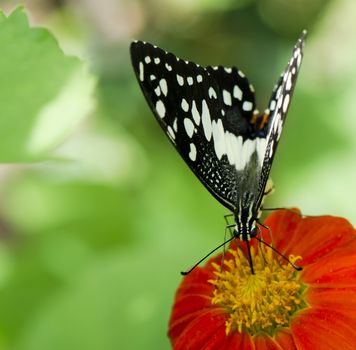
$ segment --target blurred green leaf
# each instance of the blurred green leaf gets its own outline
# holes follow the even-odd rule
[[[129,231],[132,203],[127,201],[128,195],[124,190],[110,186],[77,181],[69,182],[62,182],[43,177],[35,172],[32,176],[28,175],[17,179],[16,186],[11,186],[6,194],[5,212],[9,213],[8,217],[11,227],[21,232],[36,235],[47,232],[77,236],[85,240],[87,244],[97,249],[110,248],[122,241],[126,241],[130,238]]]
[[[116,251],[110,255],[94,260],[82,274],[70,284],[45,300],[39,312],[33,315],[26,328],[18,338],[16,349],[23,350],[42,349],[61,350],[65,349],[72,350],[83,349],[87,350],[146,349],[169,349],[169,342],[166,334],[170,309],[173,299],[174,288],[179,278],[178,270],[172,271],[172,266],[175,262],[172,258],[172,253],[168,251],[164,254],[165,258],[171,264],[166,264],[162,259],[162,254],[154,246],[150,245],[142,249],[137,249],[124,252]]]
[[[70,132],[73,128],[91,109],[90,94],[94,86],[94,80],[88,73],[83,63],[76,58],[65,56],[55,39],[46,29],[30,28],[28,24],[26,15],[22,8],[18,8],[7,17],[1,14],[0,27],[0,45],[1,49],[0,66],[1,85],[0,90],[0,162],[20,162],[42,159],[48,157],[47,153]]]

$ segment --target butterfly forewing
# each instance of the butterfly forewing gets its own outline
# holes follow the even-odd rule
[[[303,49],[306,32],[303,32],[303,34],[295,46],[291,57],[286,68],[280,77],[272,93],[266,113],[268,113],[268,120],[266,124],[264,132],[266,133],[267,143],[259,186],[259,190],[262,196],[268,179],[274,156],[281,134],[287,114],[297,78],[303,55]],[[256,203],[257,207],[260,203]]]
[[[233,123],[238,125],[237,120],[240,116],[245,119],[251,128],[250,121],[252,114],[255,109],[255,98],[252,85],[250,85],[244,74],[235,67],[211,66],[207,66],[206,70],[217,84],[219,88],[220,97],[222,100],[223,107],[222,114],[234,115]],[[250,129],[244,132],[237,132],[240,134],[244,134],[247,138],[251,133]]]
[[[131,46],[131,55],[135,73],[146,98],[158,121],[183,158],[200,180],[219,201],[231,210],[235,211],[240,191],[244,184],[243,180],[247,176],[241,176],[255,149],[255,139],[249,139],[251,131],[250,119],[255,106],[254,95],[246,78],[236,68],[210,67],[204,68],[194,63],[182,60],[173,55],[147,43],[135,42]]]

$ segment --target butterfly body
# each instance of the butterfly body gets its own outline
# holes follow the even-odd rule
[[[137,79],[149,105],[159,123],[181,156],[202,183],[217,200],[232,212],[235,221],[234,236],[247,242],[258,234],[257,223],[264,195],[268,192],[266,188],[272,163],[286,116],[301,62],[305,31],[294,47],[291,59],[278,81],[273,92],[267,109],[261,115],[255,108],[254,90],[242,72],[235,67],[211,66],[203,67],[195,63],[180,59],[174,55],[148,43],[138,41],[131,43],[131,59]]]

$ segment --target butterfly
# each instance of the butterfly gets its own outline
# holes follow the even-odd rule
[[[196,63],[180,59],[174,55],[146,42],[133,41],[130,48],[132,64],[139,84],[148,103],[157,120],[181,156],[201,182],[215,198],[231,212],[234,218],[233,238],[237,238],[247,243],[251,271],[253,272],[250,249],[248,242],[258,234],[257,222],[264,197],[270,190],[268,180],[273,160],[287,114],[301,64],[306,31],[303,32],[293,49],[292,55],[285,69],[279,78],[272,93],[267,109],[261,115],[256,108],[254,90],[243,73],[235,67],[211,66],[203,67]]]

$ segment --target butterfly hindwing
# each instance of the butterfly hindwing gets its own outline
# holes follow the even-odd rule
[[[210,67],[204,68],[194,63],[182,60],[171,54],[149,44],[138,41],[133,43],[131,47],[131,55],[135,73],[146,98],[158,121],[183,158],[200,180],[221,203],[232,210],[236,209],[235,204],[242,186],[241,179],[247,176],[241,176],[255,149],[254,140],[249,139],[251,129],[250,120],[255,106],[254,95],[246,78],[236,68]]]

